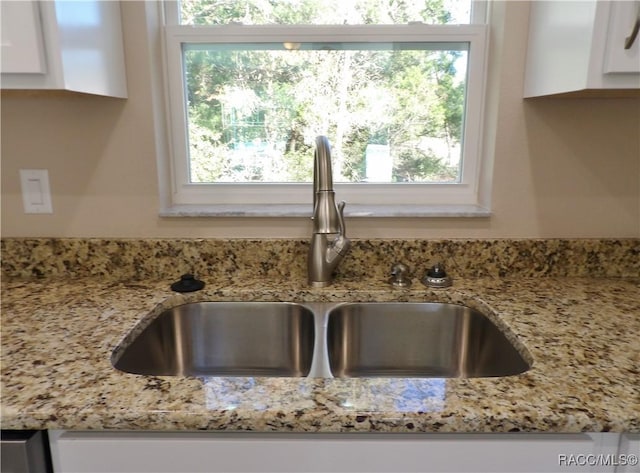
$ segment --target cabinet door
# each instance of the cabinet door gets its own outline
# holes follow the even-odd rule
[[[38,5],[35,1],[1,1],[0,8],[1,28],[0,32],[1,40],[1,73],[37,73],[42,74],[46,72],[41,20]]]
[[[373,472],[439,472],[508,473],[526,472],[551,473],[555,472],[606,473],[615,471],[612,464],[594,464],[588,460],[615,454],[618,446],[618,434],[400,434],[350,434],[224,433],[80,432],[50,432],[54,469],[56,473],[141,472],[155,473],[196,472],[277,472],[282,473]]]
[[[604,64],[604,73],[640,73],[640,30],[640,0],[620,1],[611,2],[611,6]]]

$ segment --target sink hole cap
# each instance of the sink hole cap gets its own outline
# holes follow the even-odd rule
[[[193,274],[183,274],[180,279],[180,280],[175,282],[171,285],[171,289],[176,292],[194,292],[203,289],[205,285],[203,281],[196,279]]]
[[[446,272],[442,263],[437,263],[427,270],[422,282],[426,286],[432,288],[444,288],[452,286],[452,278],[448,276]]]

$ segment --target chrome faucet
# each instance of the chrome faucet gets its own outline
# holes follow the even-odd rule
[[[331,284],[333,272],[349,249],[350,241],[345,235],[345,226],[343,212],[345,205],[344,200],[336,205],[333,185],[330,146],[328,139],[324,136],[317,136],[316,141],[316,146],[314,154],[313,211],[313,231],[311,239],[308,260],[308,279],[311,286],[318,287],[324,287]]]

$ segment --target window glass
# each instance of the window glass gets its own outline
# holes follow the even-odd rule
[[[284,0],[181,0],[180,5],[180,24],[191,25],[204,25],[225,24],[236,22],[248,25],[255,24],[377,24],[404,24],[409,22],[418,21],[428,24],[468,24],[470,20],[471,0]]]
[[[286,43],[190,44],[182,46],[186,81],[190,178],[191,183],[237,182],[310,182],[312,178],[312,156],[315,137],[320,134],[328,136],[333,147],[334,181],[339,182],[423,182],[454,183],[460,180],[462,135],[465,105],[465,85],[467,73],[467,43]]]

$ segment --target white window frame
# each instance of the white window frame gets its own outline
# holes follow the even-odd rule
[[[265,42],[311,42],[326,41],[329,34],[332,42],[364,42],[374,37],[376,42],[411,41],[430,41],[444,43],[469,43],[465,120],[463,132],[461,178],[459,183],[335,183],[336,198],[347,202],[345,216],[464,216],[488,216],[490,212],[486,196],[487,177],[483,175],[483,125],[488,55],[487,2],[474,2],[472,23],[467,25],[428,25],[417,23],[406,25],[355,25],[351,26],[241,25],[192,26],[179,24],[177,2],[168,1],[164,3],[164,25],[162,29],[166,119],[169,153],[166,180],[171,184],[160,187],[164,203],[161,216],[305,216],[311,214],[312,186],[306,183],[190,183],[187,120],[187,106],[184,99],[186,88],[182,56],[183,44],[214,43],[255,43],[257,38]]]

